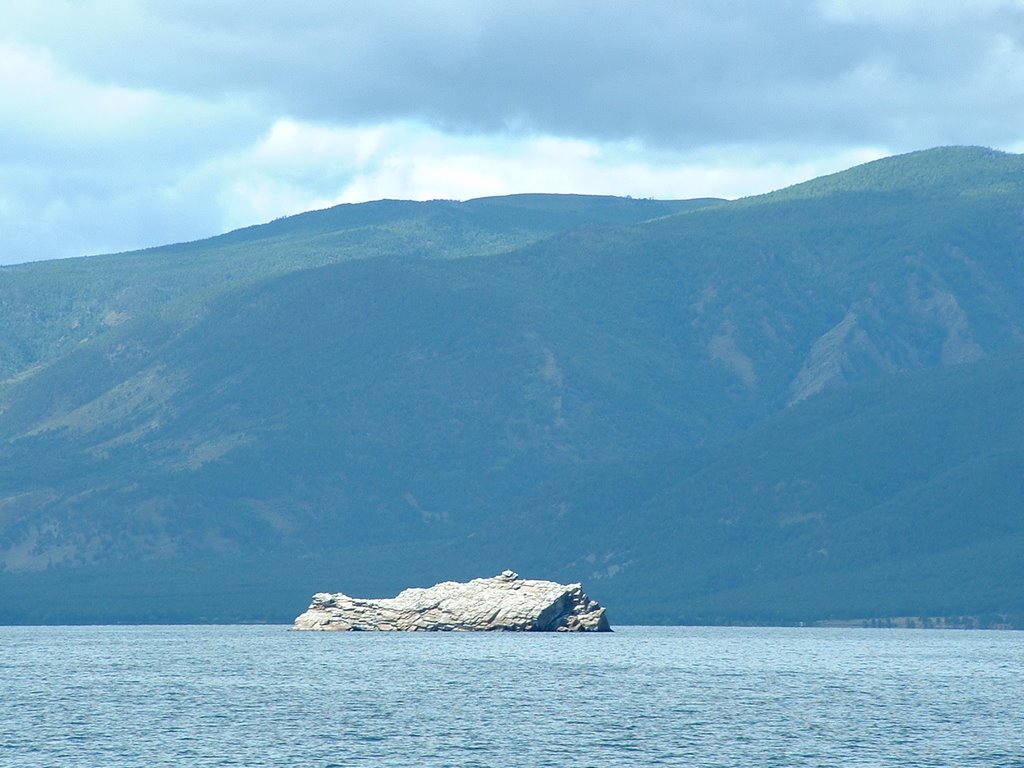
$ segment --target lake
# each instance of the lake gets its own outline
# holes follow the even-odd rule
[[[528,634],[303,633],[276,626],[119,626],[115,627],[0,627],[0,766],[14,766],[942,766],[1024,766],[1024,633],[887,629],[621,627],[606,635]]]

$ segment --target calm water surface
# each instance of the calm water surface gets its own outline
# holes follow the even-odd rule
[[[0,627],[0,765],[5,766],[860,766],[1024,766],[1024,633],[841,629],[620,628],[612,635],[298,633],[282,627]]]

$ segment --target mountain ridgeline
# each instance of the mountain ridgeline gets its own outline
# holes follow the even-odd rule
[[[382,201],[312,212],[206,240],[132,253],[0,268],[0,622],[290,621],[316,590],[372,595],[514,569],[528,577],[583,582],[616,623],[783,623],[941,617],[972,625],[1024,624],[1024,156],[953,146],[889,158],[756,198],[676,201],[549,195],[424,202]]]

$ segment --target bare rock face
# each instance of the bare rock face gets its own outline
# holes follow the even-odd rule
[[[604,609],[585,595],[580,584],[564,585],[549,581],[524,579],[508,569],[496,577],[475,579],[467,583],[443,582],[432,587],[406,589],[394,598],[378,599],[353,598],[341,593],[316,593],[308,610],[295,619],[294,629],[308,630],[371,631],[611,631]]]

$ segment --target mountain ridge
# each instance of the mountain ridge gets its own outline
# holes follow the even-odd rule
[[[0,621],[287,620],[297,596],[325,589],[374,593],[515,567],[522,573],[588,582],[618,622],[788,622],[932,614],[1024,613],[1024,598],[1005,581],[1019,571],[1019,489],[1007,478],[1021,463],[1016,404],[1024,335],[1024,188],[1013,183],[1021,157],[954,147],[875,161],[794,193],[724,202],[529,195],[453,203],[374,203],[306,214],[204,241],[135,254],[0,270],[0,314],[8,320],[0,408]],[[64,585],[64,597],[43,606],[35,599],[47,585]],[[910,179],[907,193],[892,186],[899,173]]]

